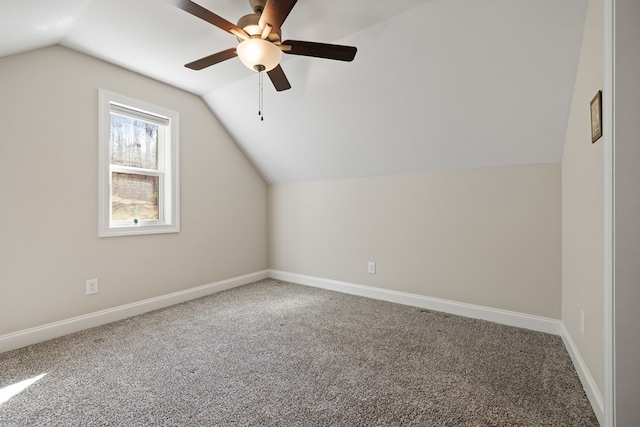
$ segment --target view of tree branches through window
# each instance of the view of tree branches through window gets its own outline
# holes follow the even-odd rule
[[[112,220],[131,220],[135,218],[142,220],[159,220],[159,202],[158,197],[160,181],[158,170],[158,124],[111,112],[110,117],[110,157],[112,184],[111,194],[112,206]]]

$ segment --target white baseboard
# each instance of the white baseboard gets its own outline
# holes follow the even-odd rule
[[[181,291],[84,315],[0,336],[0,353],[51,339],[75,332],[98,326],[176,304],[236,287],[267,278],[269,277],[269,270],[264,270],[258,272],[236,277]]]
[[[270,270],[269,277],[276,279],[356,295],[439,311],[472,318],[486,320],[498,323],[557,335],[561,335],[560,322],[559,320],[482,306],[429,297],[385,289],[349,283],[275,270]]]
[[[561,324],[561,336],[578,374],[586,394],[597,418],[601,426],[604,426],[604,402],[603,395],[597,385],[571,336],[566,328],[564,324]]]

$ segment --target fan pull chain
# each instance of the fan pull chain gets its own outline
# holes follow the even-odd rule
[[[258,72],[259,78],[259,101],[258,114],[260,117],[261,121],[264,121],[263,96],[263,73],[264,72],[260,71]]]

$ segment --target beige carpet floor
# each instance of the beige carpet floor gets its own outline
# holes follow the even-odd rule
[[[552,335],[273,280],[266,280],[0,355],[0,389],[25,380],[42,376],[20,393],[0,405],[0,426],[569,426],[589,427],[598,425],[573,366],[560,338]]]

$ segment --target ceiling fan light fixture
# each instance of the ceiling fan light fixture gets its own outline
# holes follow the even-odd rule
[[[278,65],[282,56],[282,52],[279,47],[275,45],[271,42],[260,38],[253,38],[243,41],[237,46],[236,51],[242,63],[250,69],[257,71],[270,71]]]
[[[184,65],[189,69],[200,70],[233,58],[237,56],[246,67],[258,72],[259,80],[263,79],[262,71],[266,71],[269,78],[277,91],[289,90],[291,86],[280,64],[283,52],[292,55],[313,57],[352,62],[357,52],[357,47],[296,40],[288,40],[282,41],[281,27],[298,0],[249,0],[254,13],[242,17],[236,25],[202,6],[192,0],[167,0],[185,12],[205,21],[220,29],[237,37],[239,42],[236,46],[204,57]]]

